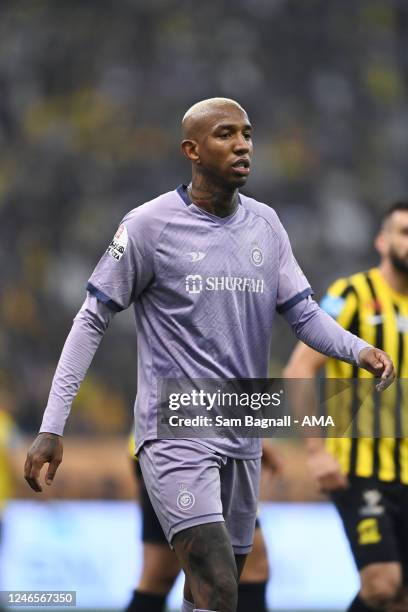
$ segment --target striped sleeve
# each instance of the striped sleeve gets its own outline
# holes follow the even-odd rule
[[[334,282],[328,289],[320,303],[321,308],[327,312],[331,316],[345,329],[349,329],[358,309],[358,302],[356,292],[349,279],[343,278]]]

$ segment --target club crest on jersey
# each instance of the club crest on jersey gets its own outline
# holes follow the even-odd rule
[[[180,491],[177,497],[176,503],[180,510],[186,511],[192,508],[195,502],[195,496],[188,490],[186,485],[180,483],[179,487]]]
[[[251,260],[254,265],[258,267],[262,265],[263,261],[263,254],[261,250],[258,246],[256,246],[252,249],[251,254]]]
[[[123,255],[126,249],[128,241],[128,235],[126,227],[124,224],[121,224],[118,229],[113,238],[107,250],[107,253],[112,256],[115,260],[119,261]]]

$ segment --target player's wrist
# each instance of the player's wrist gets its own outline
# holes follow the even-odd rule
[[[362,367],[365,363],[367,354],[367,352],[375,348],[371,345],[364,343],[361,344],[363,345],[358,348],[357,358],[356,362],[358,367]]]
[[[53,432],[43,431],[40,430],[38,434],[38,436],[50,438],[62,438],[63,436],[64,435]]]

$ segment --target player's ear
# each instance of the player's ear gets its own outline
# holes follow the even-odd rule
[[[197,142],[193,140],[189,139],[182,140],[181,147],[182,151],[185,157],[192,162],[199,163],[199,158]]]
[[[387,255],[388,249],[386,237],[383,230],[377,236],[374,242],[375,247],[378,252],[381,256],[383,256]]]

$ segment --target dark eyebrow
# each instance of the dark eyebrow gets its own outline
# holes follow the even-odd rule
[[[251,124],[247,123],[242,128],[238,126],[236,125],[238,124],[219,124],[215,126],[214,127],[214,131],[216,130],[229,129],[237,129],[252,130],[252,128]]]

